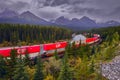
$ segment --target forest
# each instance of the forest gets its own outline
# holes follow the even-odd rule
[[[63,57],[61,58],[55,50],[54,55],[54,56],[47,59],[48,60],[41,59],[40,55],[33,61],[30,60],[29,55],[27,52],[24,58],[22,58],[20,54],[19,59],[16,55],[16,51],[14,50],[11,51],[11,55],[10,57],[11,59],[0,57],[0,80],[109,80],[102,76],[101,73],[101,64],[107,62],[109,62],[111,59],[120,54],[116,54],[115,52],[120,49],[119,45],[120,43],[120,35],[119,30],[120,32],[120,28],[119,26],[117,27],[109,27],[107,28],[95,29],[87,32],[98,33],[100,34],[102,38],[102,42],[98,44],[94,45],[90,45],[75,47],[74,48],[75,44],[73,42],[72,46],[70,45],[67,46]],[[59,33],[56,35],[61,35],[61,37],[59,36],[57,36],[58,38],[57,39],[69,39],[70,37],[71,31],[64,29],[54,28],[52,29],[48,27],[47,29],[45,26],[45,30],[46,32],[44,35],[46,34],[49,29],[54,30],[58,29],[58,31],[62,31],[64,33]],[[24,26],[24,28],[20,27],[18,27],[22,30],[28,31],[31,30],[31,33],[33,30],[33,33],[30,34],[32,34],[34,33],[34,29],[32,26],[30,30],[27,26]],[[1,30],[0,28],[1,31],[4,31],[3,28],[6,30],[8,29],[9,32],[10,28],[8,25],[6,29],[4,26]],[[11,31],[13,29],[17,29],[14,31],[19,31],[17,26],[13,26],[17,28],[15,28],[11,27]],[[43,38],[43,40],[45,40],[49,42],[51,39],[51,38],[48,39],[46,36],[47,39]],[[39,27],[35,27],[36,29],[35,30],[43,28],[44,27],[37,28]],[[63,37],[62,34],[67,35],[70,35],[65,37]],[[0,38],[2,43],[3,42],[5,41]],[[29,38],[27,39],[26,37],[26,40],[23,40],[24,41],[28,40],[29,42]],[[23,39],[21,36],[21,44]],[[51,34],[53,35],[49,35],[50,37],[55,34]],[[54,31],[52,32],[52,31],[50,32],[55,33]],[[52,39],[56,39],[56,37]],[[68,31],[69,33],[66,32]],[[3,38],[6,39],[8,38]]]
[[[120,36],[120,26],[114,26],[110,27],[107,27],[98,29],[94,29],[87,31],[91,33],[92,32],[93,33],[97,33],[101,35],[102,39],[104,39],[105,40],[108,35],[109,35],[109,36],[114,34],[116,31]]]
[[[67,29],[53,26],[42,26],[32,25],[28,25],[12,24],[0,24],[0,44],[1,42],[0,46],[2,47],[9,46],[16,46],[19,41],[23,42],[20,44],[25,45],[29,45],[33,44],[46,43],[54,42],[59,40],[63,40],[70,39],[71,37],[71,35],[72,31]]]

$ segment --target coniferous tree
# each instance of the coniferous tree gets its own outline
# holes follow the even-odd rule
[[[37,26],[33,25],[35,26],[27,25],[21,25],[5,24],[0,24],[0,32],[3,34],[0,34],[0,43],[3,43],[5,41],[12,43],[12,45],[15,44],[13,45],[18,45],[16,44],[18,40],[22,41],[23,43],[23,41],[27,43],[32,43],[37,42],[35,43],[39,42],[41,43],[48,42],[54,42],[56,40],[63,40],[69,38],[70,38],[71,32],[70,30],[56,27],[51,26],[53,27],[45,26],[47,27],[42,26],[38,27],[40,26]],[[46,37],[47,36],[49,37]]]
[[[91,50],[91,55],[95,54],[95,46],[93,46]]]
[[[27,64],[30,68],[31,67],[30,63],[30,59],[29,54],[27,49],[26,51],[24,61],[26,66]]]
[[[89,73],[88,71],[89,74],[94,73],[95,69],[94,71],[94,61],[92,59],[90,66],[89,67],[89,71],[88,69]]]
[[[39,54],[37,58],[36,71],[34,76],[34,80],[44,80],[44,75],[42,69],[43,71],[43,64],[42,66],[41,56]]]
[[[67,54],[66,52],[62,61],[62,67],[59,75],[58,80],[72,80],[72,74],[69,68],[67,60],[68,59],[67,56],[68,58]]]
[[[118,44],[120,36],[119,38],[119,36],[118,32],[115,32],[111,34],[108,34],[106,38],[106,42],[110,45]]]
[[[119,36],[118,32],[115,32],[112,37],[112,41],[115,45],[116,44],[119,42]]]
[[[16,63],[17,57],[17,51],[14,49],[12,49],[10,55],[10,62],[12,63],[10,63],[13,67]]]
[[[7,65],[6,65],[5,61],[1,55],[0,58],[0,78],[4,78],[6,74],[6,69]]]
[[[20,57],[17,61],[17,64],[16,64],[14,73],[13,80],[29,80],[29,76],[27,72],[25,70],[25,66],[24,62],[21,58],[21,54]]]
[[[12,49],[10,55],[10,60],[8,60],[9,62],[8,61],[9,65],[9,66],[7,70],[8,76],[9,79],[12,80],[14,75],[13,71],[15,70],[15,66],[17,61],[17,51],[14,49]]]
[[[54,55],[55,59],[58,60],[59,58],[57,51],[58,50],[55,50]]]
[[[72,49],[72,44],[70,43],[66,43],[68,44],[66,50],[68,53],[68,55],[73,55],[72,51],[73,47]]]

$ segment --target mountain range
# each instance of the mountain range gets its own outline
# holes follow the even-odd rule
[[[47,21],[37,16],[31,12],[29,11],[24,12],[20,14],[17,13],[17,12],[10,10],[6,10],[1,13],[0,14],[0,23],[5,23],[20,24],[31,24],[38,25],[42,25],[49,26],[47,25],[52,26],[57,26],[62,27],[60,26],[64,27],[74,30],[85,30],[87,29],[98,28],[112,26],[116,26],[120,25],[120,22],[116,21],[113,20],[102,23],[96,23],[96,21],[89,18],[90,17],[85,16],[80,19],[76,18],[71,19],[71,20],[62,16],[52,21]]]

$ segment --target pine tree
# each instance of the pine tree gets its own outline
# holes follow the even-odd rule
[[[13,80],[29,80],[29,77],[26,71],[25,72],[25,67],[24,62],[21,58],[21,57],[17,60],[17,64],[16,64],[14,73]]]
[[[95,54],[95,46],[93,46],[91,51],[91,55]]]
[[[69,67],[67,61],[67,56],[68,58],[67,54],[66,52],[62,61],[62,68],[60,72],[60,74],[58,78],[58,80],[72,80],[72,75],[69,69]]]
[[[44,75],[42,71],[43,69],[42,60],[41,62],[41,57],[42,56],[38,55],[37,60],[36,71],[34,76],[34,80],[44,80]]]
[[[14,66],[16,63],[17,55],[17,51],[14,49],[12,49],[10,55],[10,60],[11,64],[10,62],[11,66]]]
[[[110,43],[108,44],[111,45],[118,44],[120,36],[119,38],[119,36],[118,32],[113,33],[115,34],[109,34],[106,38],[106,42]]]
[[[29,54],[27,49],[26,51],[24,60],[25,64],[25,65],[29,65],[29,67],[31,67],[30,63],[30,59]]]
[[[55,59],[58,60],[59,58],[57,51],[58,50],[55,50],[54,55]]]
[[[8,74],[8,78],[11,80],[12,80],[14,75],[13,71],[15,70],[15,66],[17,61],[17,53],[15,49],[12,49],[10,55],[10,60],[8,60],[9,65],[8,66],[7,72]]]
[[[88,69],[89,73],[88,71],[89,74],[94,73],[95,69],[94,71],[94,61],[92,59],[90,66],[89,67],[89,71]]]
[[[112,36],[112,41],[115,45],[116,44],[119,42],[119,36],[118,32],[115,32]]]
[[[72,50],[73,49],[71,43],[68,42],[67,45],[68,43],[66,50],[68,53],[68,55],[73,55]]]
[[[0,57],[0,78],[4,78],[4,77],[6,74],[6,69],[7,65],[6,65],[5,61],[1,55]]]

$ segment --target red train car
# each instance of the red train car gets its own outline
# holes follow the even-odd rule
[[[95,37],[91,38],[87,38],[86,40],[86,44],[92,44],[99,41],[99,38],[98,37]]]
[[[10,55],[11,50],[13,49],[17,50],[17,53],[18,55],[21,54],[23,58],[25,56],[26,52],[29,53],[30,57],[35,57],[41,52],[41,48],[42,46],[43,48],[42,52],[43,50],[44,52],[42,53],[46,52],[46,55],[49,56],[53,55],[53,54],[55,51],[56,49],[58,53],[59,52],[64,51],[66,46],[67,46],[67,42],[63,41],[65,42],[48,43],[48,44],[37,45],[27,46],[16,47],[12,48],[14,47],[5,48],[1,48],[0,51],[0,55],[4,57],[9,57]]]
[[[44,49],[45,51],[54,50],[60,48],[65,48],[67,46],[67,42],[55,42],[57,43],[52,43],[44,44],[43,47],[44,45]]]
[[[52,56],[56,49],[59,54],[60,54],[60,53],[65,51],[66,46],[68,45],[67,42],[68,41],[64,41],[60,42],[53,43],[43,44],[37,45],[27,46],[15,47],[1,48],[0,49],[0,55],[4,57],[9,57],[10,55],[10,53],[12,49],[16,49],[17,51],[18,56],[20,54],[22,54],[23,58],[25,55],[27,51],[32,59],[33,58],[37,56],[39,54],[41,54],[43,56]],[[96,34],[94,37],[90,38],[86,38],[82,39],[84,38],[80,38],[80,40],[83,39],[81,42],[82,42],[84,44],[91,44],[99,41],[100,39],[98,35]],[[78,42],[79,42],[81,41],[76,40]]]
[[[52,56],[56,49],[58,53],[60,53],[64,51],[65,51],[65,47],[67,46],[67,42],[65,41],[63,42],[59,42],[47,44],[43,44],[43,48],[45,52],[45,55],[48,56]]]
[[[9,57],[10,56],[11,48],[1,48],[0,51],[0,55],[4,57]]]

